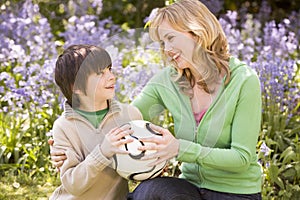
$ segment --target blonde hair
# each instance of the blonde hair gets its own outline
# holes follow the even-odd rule
[[[190,87],[192,87],[196,84],[200,85],[208,94],[212,92],[207,86],[213,83],[218,82],[221,71],[225,71],[226,75],[225,85],[229,82],[230,78],[229,59],[230,56],[229,51],[229,46],[223,30],[217,18],[209,11],[207,7],[198,0],[180,0],[164,8],[159,9],[155,17],[151,20],[149,28],[150,37],[155,41],[159,41],[158,28],[161,23],[165,20],[177,31],[191,33],[196,40],[197,44],[194,50],[192,58],[195,63],[199,66],[201,66],[200,80],[195,80],[195,78],[189,69],[180,69],[176,68],[178,72],[178,76],[176,80],[184,80],[189,83]],[[187,87],[181,84],[183,88]],[[172,64],[176,66],[176,62]],[[163,52],[163,46],[161,46]]]

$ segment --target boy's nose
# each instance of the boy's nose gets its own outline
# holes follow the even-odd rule
[[[110,71],[109,70],[108,79],[115,79],[115,75]]]

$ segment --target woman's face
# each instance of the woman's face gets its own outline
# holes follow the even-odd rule
[[[164,50],[164,52],[168,58],[169,61],[174,62],[176,63],[176,67],[180,68],[178,69],[183,69],[188,68],[193,69],[194,64],[192,60],[192,57],[196,42],[191,33],[178,31],[173,28],[165,19],[160,25],[158,28],[158,33],[160,41],[163,46]]]

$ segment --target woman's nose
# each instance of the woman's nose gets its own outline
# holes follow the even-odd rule
[[[172,49],[171,45],[169,43],[165,43],[164,50],[166,53],[170,52]]]
[[[172,46],[168,45],[166,45],[164,49],[164,52],[167,56],[172,57],[173,57],[174,53],[175,54],[173,50]]]
[[[174,49],[171,47],[165,49],[165,53],[168,57],[172,58],[175,54]]]

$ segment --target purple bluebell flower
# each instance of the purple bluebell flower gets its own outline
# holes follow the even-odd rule
[[[265,156],[271,155],[269,154],[273,151],[265,144],[267,143],[263,142],[260,147],[260,152],[264,153],[264,157]]]
[[[1,109],[1,111],[8,112],[13,111],[23,113],[26,104],[32,104],[32,106],[41,106],[35,97],[41,95],[38,93],[53,84],[52,74],[44,74],[48,71],[42,67],[43,62],[47,63],[47,59],[54,58],[57,54],[55,45],[48,20],[39,13],[39,8],[37,4],[33,4],[31,0],[27,0],[23,3],[20,3],[20,7],[13,4],[2,12],[0,18],[0,28],[1,44],[0,53],[1,69],[4,69],[0,76],[0,82],[4,85],[4,89],[0,90],[1,102],[10,106]],[[53,95],[48,94],[49,98],[53,98]]]
[[[104,27],[108,24],[112,24],[112,23],[110,19],[100,20],[98,20],[96,16],[90,15],[87,15],[79,17],[74,16],[70,18],[69,17],[68,23],[66,26],[66,31],[59,36],[61,36],[65,38],[65,47],[69,46],[73,44],[77,44],[79,43],[97,45],[102,46],[104,45],[100,45],[105,42],[113,33],[113,31],[117,31],[118,30],[117,26],[113,25],[111,27],[111,29],[107,29]]]
[[[240,11],[228,12],[219,19],[226,35],[230,46],[230,53],[244,61],[251,67],[256,70],[261,81],[261,86],[263,101],[263,112],[270,111],[271,107],[276,114],[290,115],[287,120],[289,120],[294,109],[297,105],[297,98],[299,98],[299,89],[295,80],[296,72],[297,69],[296,62],[300,55],[299,48],[299,36],[300,24],[295,16],[300,16],[300,14],[294,13],[287,19],[285,19],[281,22],[276,24],[275,21],[269,21],[269,15],[263,15],[263,12],[271,13],[271,9],[265,0],[262,4],[260,13],[256,15],[245,14],[244,16],[238,16],[242,13]],[[273,107],[277,108],[274,111]],[[239,18],[242,20],[237,20]]]

